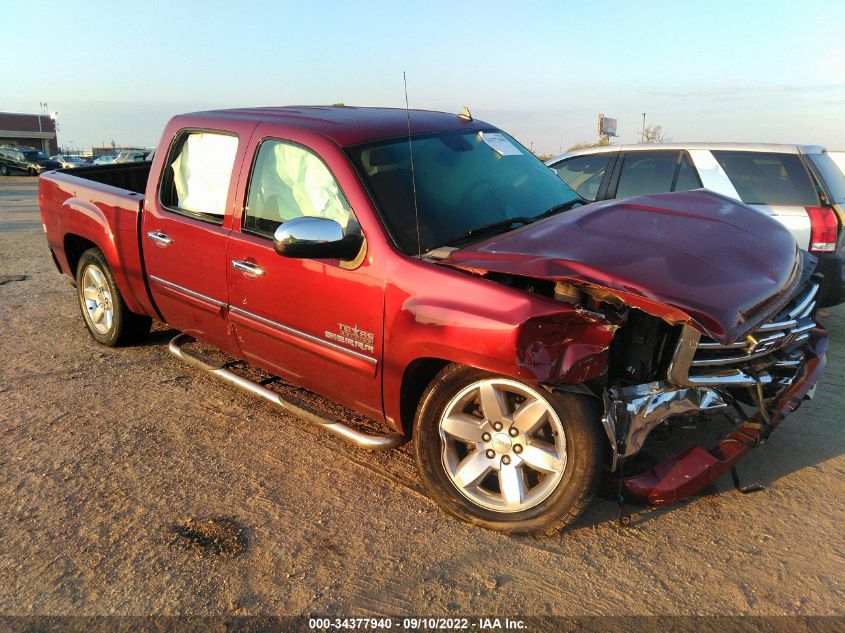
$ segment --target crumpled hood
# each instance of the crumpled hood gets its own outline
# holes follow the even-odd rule
[[[680,193],[658,194],[589,204],[450,253],[442,263],[475,272],[494,272],[566,282],[585,287],[594,296],[611,301],[620,301],[674,323],[686,322],[722,344],[732,342],[769,317],[787,300],[797,282],[799,266],[798,248],[791,234],[778,221],[729,198],[702,189]]]

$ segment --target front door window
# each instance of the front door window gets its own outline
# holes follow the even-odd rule
[[[285,221],[298,217],[320,217],[336,220],[344,230],[356,228],[357,224],[346,199],[325,163],[312,152],[294,144],[271,140],[262,143],[256,160],[250,185],[244,221],[244,229],[250,232],[271,237],[276,229]]]

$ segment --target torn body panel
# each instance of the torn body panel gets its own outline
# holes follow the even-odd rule
[[[383,391],[386,419],[396,429],[402,428],[402,393],[405,369],[420,359],[457,363],[521,380],[533,385],[582,384],[606,373],[609,350],[620,322],[611,314],[606,315],[553,299],[554,283],[532,287],[533,280],[505,278],[485,279],[450,268],[408,258],[400,260],[392,269],[385,297],[385,348],[393,352],[385,360]],[[410,416],[406,413],[404,417],[407,425]]]
[[[532,319],[520,327],[517,342],[517,359],[520,366],[532,367],[538,382],[550,384],[580,384],[595,379],[606,372],[610,345],[619,326],[603,319],[588,315],[583,311],[575,309],[545,318]]]
[[[646,437],[657,425],[673,416],[723,411],[728,405],[741,402],[755,406],[763,420],[768,419],[770,409],[785,415],[789,411],[777,409],[782,398],[803,381],[815,381],[815,377],[806,378],[806,368],[824,357],[827,336],[825,330],[816,324],[813,317],[818,286],[810,268],[802,276],[802,286],[781,311],[741,343],[725,346],[705,339],[688,325],[681,328],[664,380],[650,384],[612,385],[604,392],[605,413],[602,420],[613,447],[611,468],[615,471],[618,459],[630,457],[640,450]],[[698,467],[708,470],[719,465],[702,449],[690,449],[678,458],[695,473]],[[671,478],[669,465],[655,467],[651,477],[664,483],[662,489],[680,484]],[[701,486],[711,481],[701,475]],[[682,469],[685,478],[696,478]],[[691,484],[684,479],[683,486],[692,489]]]
[[[723,411],[728,408],[727,398],[712,388],[702,387],[677,388],[666,382],[653,383],[620,388],[614,387],[604,393],[605,412],[602,421],[613,444],[612,449],[611,470],[616,470],[617,459],[630,457],[640,451],[651,431],[669,417],[695,413],[711,413]]]
[[[766,413],[759,412],[741,423],[719,441],[718,445],[709,451],[699,446],[693,446],[643,473],[624,479],[622,483],[626,494],[650,505],[663,506],[678,502],[694,494],[728,471],[744,456],[768,436],[788,414],[795,410],[820,377],[826,363],[826,353],[828,342],[826,331],[819,327],[812,331],[808,346],[810,357],[792,384],[766,405]]]

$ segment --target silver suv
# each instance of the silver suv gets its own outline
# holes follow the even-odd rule
[[[845,177],[822,146],[718,143],[667,143],[595,147],[566,153],[546,162],[578,193],[590,201],[630,197],[638,195],[705,188],[741,201],[775,218],[790,230],[800,247],[819,257],[818,270],[824,274],[819,300],[820,307],[845,302],[845,230]]]

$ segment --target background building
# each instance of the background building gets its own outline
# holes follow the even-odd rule
[[[48,115],[0,112],[0,145],[27,146],[42,150],[49,156],[58,154],[58,146],[55,123]]]

